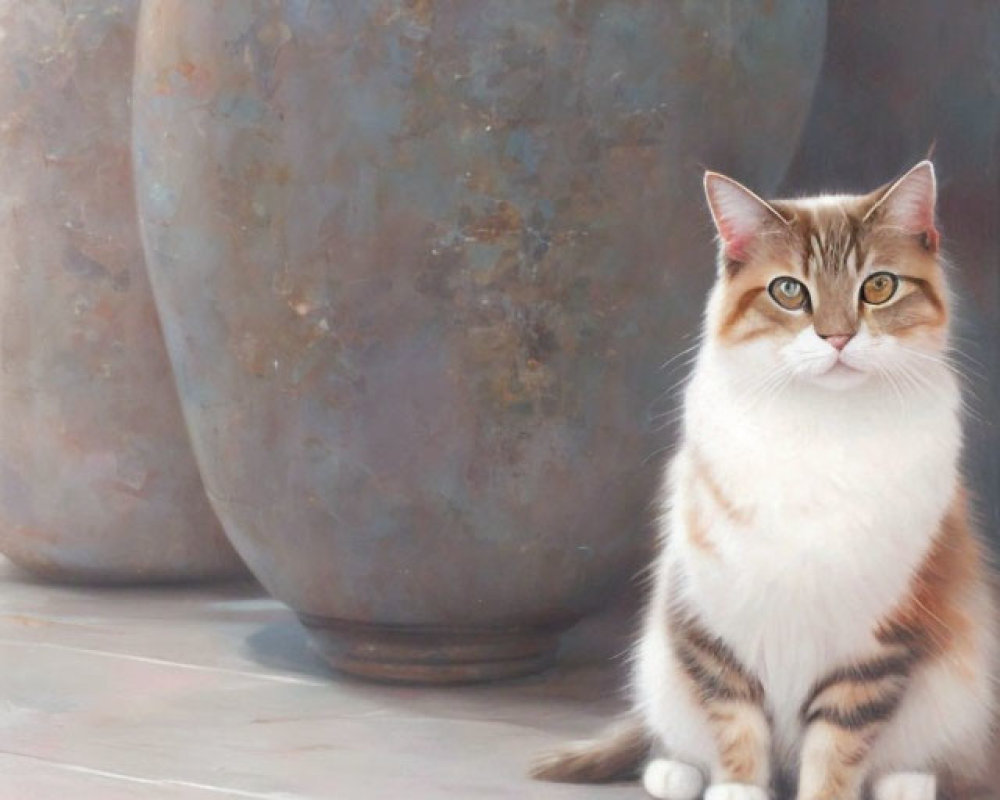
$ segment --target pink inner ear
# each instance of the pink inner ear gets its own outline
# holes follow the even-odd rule
[[[933,196],[914,196],[908,203],[897,209],[897,218],[904,228],[916,234],[922,234],[925,238],[925,245],[932,250],[937,250],[939,243],[939,234],[934,223],[934,205]]]
[[[902,204],[902,208],[897,208],[896,212],[897,220],[906,229],[916,234],[922,234],[924,238],[924,246],[931,251],[936,251],[939,246],[939,233],[934,223],[934,204],[933,195],[910,197],[908,203]]]
[[[709,203],[723,247],[723,253],[726,258],[733,261],[744,261],[748,258],[751,245],[763,226],[770,213],[762,201],[742,186],[730,180],[716,176],[709,176],[706,180],[706,190]]]
[[[939,235],[934,223],[936,196],[936,185],[932,166],[927,162],[919,165],[906,174],[890,189],[883,202],[888,220],[892,223],[911,233],[924,235],[926,247],[936,249],[939,242]]]
[[[735,261],[743,261],[747,259],[749,255],[748,250],[750,244],[754,238],[752,234],[745,231],[739,232],[735,230],[732,226],[722,225],[720,231],[720,236],[722,237],[724,245],[724,253],[727,259]]]
[[[751,191],[735,181],[715,173],[708,172],[705,176],[705,187],[708,204],[722,244],[722,254],[728,261],[745,262],[749,257],[754,244],[762,234],[781,224],[782,220],[778,212]]]
[[[910,229],[920,232],[936,232],[934,224],[934,201],[932,196],[916,196],[910,200],[909,204],[902,209],[903,220]]]

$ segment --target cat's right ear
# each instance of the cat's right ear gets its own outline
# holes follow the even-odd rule
[[[704,185],[707,201],[720,239],[723,256],[727,263],[738,264],[746,261],[752,244],[757,238],[778,226],[786,227],[788,223],[772,206],[738,182],[721,174],[709,171],[704,175]]]

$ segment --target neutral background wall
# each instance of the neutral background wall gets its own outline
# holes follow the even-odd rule
[[[781,189],[786,193],[874,188],[923,158],[932,144],[940,185],[940,222],[945,248],[954,263],[954,285],[959,293],[960,315],[956,342],[969,380],[968,471],[980,498],[983,525],[1000,548],[1000,237],[1000,4],[984,0],[949,3],[938,0],[833,0],[829,9],[826,57],[810,115],[797,154]]]

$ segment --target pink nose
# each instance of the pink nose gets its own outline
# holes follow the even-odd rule
[[[853,337],[853,335],[849,334],[847,335],[828,335],[823,337],[826,341],[838,351],[842,351],[844,348]]]

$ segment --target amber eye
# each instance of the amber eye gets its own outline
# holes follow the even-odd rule
[[[768,292],[777,304],[788,310],[796,310],[801,309],[807,304],[809,297],[807,289],[800,281],[789,277],[780,277],[773,280],[768,287]]]
[[[897,290],[899,281],[894,274],[887,272],[877,272],[866,279],[861,288],[861,295],[864,302],[870,305],[881,305],[891,299]]]

